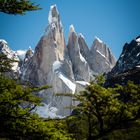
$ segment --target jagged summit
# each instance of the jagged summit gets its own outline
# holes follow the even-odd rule
[[[132,69],[138,65],[140,65],[140,37],[139,35],[136,39],[132,40],[129,44],[127,43],[126,42],[123,48],[122,52],[114,68],[112,69],[111,74],[116,74],[124,72]]]
[[[85,39],[84,35],[81,33],[80,34],[79,32],[78,37],[81,38]]]
[[[74,25],[71,24],[69,28],[70,33],[76,32],[75,31]]]
[[[108,72],[113,68],[116,63],[116,59],[107,45],[97,37],[96,36],[93,42],[93,44],[90,50],[90,63],[91,69],[97,73],[101,73]]]
[[[52,5],[50,8],[48,19],[49,24],[51,24],[55,22],[58,22],[60,19],[59,13],[57,9],[57,6],[56,5]]]
[[[96,36],[94,37],[94,41],[99,43],[103,43],[103,41]]]
[[[78,35],[75,31],[73,25],[71,25],[70,28],[70,30],[68,44],[68,51],[70,59],[72,63],[72,67],[74,75],[75,80],[78,81],[88,81],[89,83],[90,77],[90,69],[88,64],[84,57],[82,55],[80,51],[80,48],[78,40],[79,39]]]
[[[34,51],[32,49],[30,45],[29,48],[26,53],[25,55],[24,62],[28,61],[33,55]]]
[[[136,37],[136,42],[139,42],[140,44],[140,36]]]
[[[4,39],[0,39],[0,42],[6,44],[8,44]]]
[[[118,84],[126,84],[129,80],[132,81],[137,84],[140,84],[140,36],[139,36],[135,39],[134,39],[129,43],[125,43],[124,48],[123,46],[122,52],[119,58],[114,67],[111,71],[112,72],[108,73],[107,80],[107,84],[113,86],[111,85]]]
[[[49,16],[48,18],[49,22],[44,35],[40,39],[35,49],[34,54],[31,48],[26,52],[25,58],[21,67],[21,76],[22,82],[29,81],[36,86],[49,85],[53,87],[49,89],[42,91],[39,95],[44,98],[44,104],[47,104],[48,109],[53,107],[56,111],[57,115],[65,116],[71,114],[71,109],[65,109],[66,106],[70,106],[74,104],[72,97],[55,96],[54,93],[76,93],[80,91],[87,85],[90,80],[93,80],[95,73],[99,74],[100,73],[107,72],[111,69],[115,62],[113,58],[112,54],[106,45],[99,38],[95,38],[94,48],[90,49],[89,48],[84,37],[80,32],[80,34],[76,33],[73,25],[70,25],[69,36],[67,47],[66,46],[65,38],[59,13],[55,4],[50,9]]]

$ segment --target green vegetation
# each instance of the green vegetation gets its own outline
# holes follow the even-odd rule
[[[125,129],[130,128],[128,131],[131,130],[131,135],[133,131],[132,131],[131,127],[133,126],[137,132],[137,126],[139,126],[139,124],[138,120],[140,117],[140,86],[138,85],[134,85],[133,82],[128,82],[128,84],[124,86],[116,85],[116,88],[103,87],[103,78],[99,77],[95,81],[90,83],[90,85],[86,87],[85,91],[84,91],[77,95],[74,95],[75,99],[75,100],[79,100],[81,104],[77,107],[76,107],[75,111],[77,115],[73,116],[68,119],[68,124],[70,128],[70,132],[74,134],[74,135],[77,140],[84,139],[91,140],[103,138],[108,137],[105,139],[109,139],[109,135],[111,138],[111,134],[112,134],[121,133],[118,135],[122,135],[126,134],[121,132],[121,130],[125,131]],[[112,137],[111,140],[113,139]],[[121,136],[120,137],[121,140]]]
[[[100,140],[139,140],[140,138],[139,127],[140,129],[140,85],[136,85],[132,82],[129,81],[127,85],[122,86],[117,84],[115,88],[104,87],[104,81],[105,81],[103,77],[98,77],[86,87],[84,91],[83,91],[78,94],[73,95],[74,100],[79,101],[79,105],[72,107],[74,110],[72,115],[66,118],[62,119],[45,119],[41,118],[33,111],[37,105],[41,105],[42,99],[35,95],[37,92],[43,89],[47,89],[49,86],[41,87],[42,88],[31,87],[27,85],[22,85],[17,81],[9,78],[5,76],[5,72],[7,72],[10,70],[13,60],[7,59],[5,55],[0,55],[0,119],[0,139],[16,140],[34,140],[38,139],[43,140]]]
[[[65,120],[45,120],[41,118],[36,114],[32,111],[34,110],[36,106],[41,105],[41,103],[42,99],[36,96],[36,92],[37,92],[43,89],[47,89],[49,87],[47,86],[46,86],[39,88],[32,87],[32,88],[26,85],[21,85],[16,81],[5,76],[5,71],[7,72],[8,69],[10,69],[11,63],[14,61],[8,60],[3,56],[4,57],[0,57],[1,59],[1,64],[0,85],[0,138],[14,139],[31,140],[37,139],[46,140],[71,140],[70,136],[67,131],[68,130],[66,125]]]
[[[0,12],[1,12],[9,14],[18,15],[16,14],[22,15],[26,13],[27,11],[31,11],[38,10],[40,9],[39,5],[37,5],[29,0],[0,0]]]
[[[2,73],[11,71],[12,63],[13,62],[15,61],[11,59],[8,59],[6,55],[2,54],[0,54],[0,74],[2,74]]]

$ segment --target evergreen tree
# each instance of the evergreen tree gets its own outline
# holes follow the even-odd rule
[[[87,130],[87,134],[88,135],[84,135],[83,140],[85,136],[87,136],[86,139],[91,140],[98,139],[103,137],[111,133],[116,130],[125,129],[129,126],[135,122],[140,118],[140,86],[138,85],[134,85],[133,82],[128,82],[128,84],[124,86],[117,85],[116,88],[109,88],[103,87],[103,82],[100,81],[104,81],[101,77],[93,82],[92,82],[86,87],[85,91],[84,91],[77,95],[75,95],[76,100],[79,100],[81,104],[77,107],[74,107],[78,110],[79,114],[76,116],[80,121],[82,117],[83,123],[80,123],[77,128],[78,129],[75,128],[74,130],[78,130],[80,128],[81,132],[83,131],[81,128],[84,122],[86,122],[87,126],[87,128],[85,124],[84,129]],[[73,126],[70,126],[71,131],[71,133],[74,126],[77,126],[76,123],[78,123],[78,119]],[[75,134],[76,138],[78,135],[82,135],[80,134],[82,133],[79,134]]]
[[[29,0],[0,0],[0,12],[5,12],[3,13],[18,15],[16,14],[22,15],[26,13],[28,11],[38,10],[40,9],[39,5],[37,5]]]
[[[7,58],[8,57],[4,54],[0,54],[0,74],[2,74],[2,73],[11,71],[12,66],[12,62],[14,62],[14,60]]]

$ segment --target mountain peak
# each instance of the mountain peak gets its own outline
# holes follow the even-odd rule
[[[84,35],[81,33],[78,34],[79,37],[84,39]]]
[[[8,44],[4,39],[0,39],[0,42],[6,44]]]
[[[103,43],[103,41],[96,36],[95,35],[95,39],[94,40],[100,43]]]
[[[69,28],[70,33],[75,32],[75,30],[74,25],[71,24]]]
[[[50,8],[48,19],[50,25],[51,24],[55,22],[58,22],[60,20],[59,13],[57,9],[57,6],[56,5],[52,5]]]
[[[140,43],[140,37],[139,35],[136,39],[137,40],[135,41]]]
[[[126,71],[131,70],[137,66],[138,65],[140,65],[140,36],[138,37],[137,38],[132,40],[129,44],[127,43],[124,45],[123,50],[114,68],[112,69],[111,74],[115,74],[122,73]]]

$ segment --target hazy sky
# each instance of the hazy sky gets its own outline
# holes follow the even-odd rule
[[[140,35],[140,0],[31,0],[41,5],[39,6],[44,9],[37,11],[33,12],[29,12],[23,16],[14,16],[0,13],[0,38],[5,39],[13,50],[26,49],[30,46],[34,49],[48,24],[48,16],[49,10],[51,5],[56,4],[61,17],[61,19],[64,29],[66,40],[67,41],[69,29],[69,25],[72,24],[74,25],[76,32],[81,33],[85,36],[86,41],[89,47],[91,47],[95,36],[99,37],[100,39],[108,45],[117,58],[118,58],[122,50],[122,48],[125,42],[129,42],[136,37]]]

